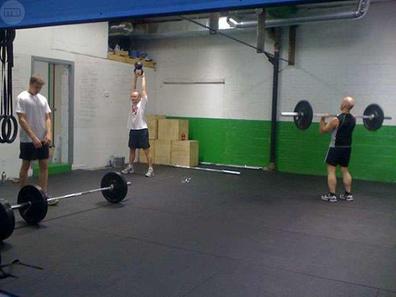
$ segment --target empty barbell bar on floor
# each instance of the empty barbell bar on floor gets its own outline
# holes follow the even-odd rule
[[[311,125],[313,117],[336,117],[336,114],[314,113],[311,104],[307,101],[303,100],[298,102],[293,112],[281,112],[281,116],[286,117],[293,117],[295,124],[298,128],[303,130],[307,129]],[[389,116],[384,116],[384,113],[381,107],[377,104],[369,104],[364,111],[364,115],[356,115],[355,118],[359,118],[363,119],[364,125],[368,130],[376,130],[381,128],[384,120],[390,120],[393,118]]]
[[[18,209],[21,216],[27,224],[33,225],[39,223],[46,217],[48,208],[48,202],[79,197],[101,191],[105,199],[111,203],[120,203],[126,196],[128,191],[128,187],[132,183],[126,181],[124,177],[118,172],[109,172],[104,175],[101,181],[101,187],[96,189],[69,194],[48,198],[39,186],[31,185],[24,186],[18,193],[18,204],[12,205],[5,201],[0,201],[0,242],[10,236],[15,228],[15,217],[13,211]]]
[[[201,167],[193,167],[181,165],[172,165],[177,168],[191,169],[205,171],[221,173],[228,174],[236,175],[240,175],[240,173],[239,171],[225,170],[221,169],[217,169]]]

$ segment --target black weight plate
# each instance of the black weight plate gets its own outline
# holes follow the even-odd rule
[[[309,128],[312,122],[313,116],[313,110],[309,102],[305,100],[303,100],[298,102],[294,110],[294,112],[296,112],[300,114],[298,116],[294,116],[294,122],[298,129],[305,130]]]
[[[33,225],[37,224],[43,220],[46,216],[48,208],[47,198],[45,194],[39,186],[27,185],[22,188],[19,192],[18,197],[18,204],[22,204],[26,202],[31,202],[31,205],[20,208],[19,210],[21,217],[25,220],[27,224]]]
[[[368,115],[368,116],[373,114],[376,116],[372,119],[363,119],[364,125],[367,129],[373,131],[378,129],[381,128],[384,120],[384,113],[382,109],[379,105],[375,104],[369,104],[364,111],[364,115]]]
[[[13,210],[11,209],[11,205],[7,202],[1,198],[0,203],[0,241],[2,241],[10,237],[13,232],[15,228],[15,218]]]
[[[113,185],[113,189],[109,190],[102,190],[102,193],[105,199],[111,203],[118,203],[122,201],[126,196],[128,191],[128,187],[127,182],[120,172],[109,172],[104,175],[101,181],[101,188],[108,187],[112,185]]]

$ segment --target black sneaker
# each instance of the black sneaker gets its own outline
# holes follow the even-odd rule
[[[336,195],[329,193],[322,195],[321,198],[322,200],[330,202],[337,202],[337,199]]]
[[[345,194],[340,194],[339,199],[347,201],[353,201],[354,199],[353,200],[353,195],[350,193],[343,193]]]

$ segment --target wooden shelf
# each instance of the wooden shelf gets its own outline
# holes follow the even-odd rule
[[[123,56],[110,53],[108,53],[108,59],[115,61],[131,64],[133,65],[137,62],[142,62],[144,66],[144,67],[151,68],[155,70],[156,64],[156,62],[152,61],[146,61],[143,59],[137,59],[131,58],[127,56]]]

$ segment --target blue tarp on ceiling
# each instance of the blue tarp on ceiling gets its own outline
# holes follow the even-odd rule
[[[302,0],[183,0],[115,0],[111,1],[107,0],[0,0],[1,5],[0,12],[0,28],[24,28],[57,25],[90,22],[112,20],[116,19],[131,18],[172,15],[187,13],[193,13],[209,11],[217,11],[230,9],[249,8],[288,5],[318,2],[324,1]]]

